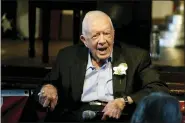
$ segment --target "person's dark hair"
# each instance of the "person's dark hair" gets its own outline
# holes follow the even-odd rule
[[[180,111],[180,106],[178,100],[174,97],[165,93],[159,92],[155,92],[143,98],[138,105],[132,117],[131,122],[132,123],[181,123],[182,118],[182,114]]]

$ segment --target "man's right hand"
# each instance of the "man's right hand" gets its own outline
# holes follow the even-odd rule
[[[58,98],[57,89],[52,85],[50,84],[45,85],[43,86],[38,94],[39,98],[39,103],[44,107],[49,107],[52,112],[57,104],[58,100]]]

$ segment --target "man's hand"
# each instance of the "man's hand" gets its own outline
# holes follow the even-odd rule
[[[39,103],[44,107],[49,107],[51,111],[53,111],[58,101],[58,97],[57,90],[53,85],[49,84],[45,85],[41,88],[41,90],[39,94],[38,92],[39,99]]]
[[[112,118],[116,118],[116,119],[120,118],[123,108],[124,110],[125,104],[124,99],[122,98],[118,98],[114,100],[109,102],[108,103],[104,108],[102,112],[104,112],[102,119],[102,120],[106,120],[108,118],[106,117]]]

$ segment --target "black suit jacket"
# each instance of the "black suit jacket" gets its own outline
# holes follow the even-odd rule
[[[131,46],[121,43],[115,43],[113,51],[113,58],[112,67],[117,66],[121,63],[125,63],[129,66],[126,72],[126,75],[122,76],[117,76],[113,75],[113,94],[115,98],[121,97],[125,95],[131,96],[131,97],[136,104],[138,103],[140,99],[152,92],[157,91],[163,91],[168,93],[169,91],[165,83],[159,80],[159,74],[155,70],[151,68],[151,61],[149,53],[139,48]],[[59,51],[56,61],[56,63],[53,67],[51,72],[44,80],[44,84],[52,83],[57,89],[58,93],[59,99],[57,107],[55,108],[57,113],[57,110],[75,110],[79,108],[81,104],[81,95],[83,90],[83,86],[88,58],[88,49],[83,45],[74,45],[76,46],[71,46],[63,49]],[[36,95],[40,91],[41,85],[36,92]],[[121,84],[119,83],[121,79]]]

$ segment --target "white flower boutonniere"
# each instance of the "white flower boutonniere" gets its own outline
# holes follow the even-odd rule
[[[121,75],[125,74],[126,76],[126,71],[128,68],[127,64],[126,63],[122,63],[120,64],[116,67],[113,67],[114,73],[112,74],[117,75]]]

